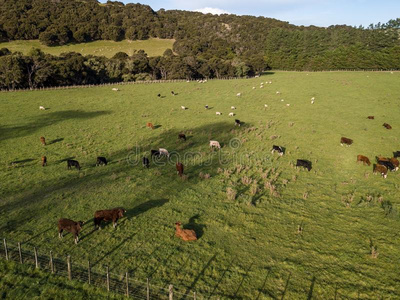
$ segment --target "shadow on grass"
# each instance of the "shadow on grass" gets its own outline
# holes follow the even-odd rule
[[[51,145],[62,141],[65,139],[63,138],[57,138],[59,139],[55,139],[49,142],[47,145]]]
[[[10,164],[21,164],[33,161],[36,159],[29,158],[27,159],[25,159],[11,162]]]
[[[275,299],[276,299],[276,296],[269,291],[264,289],[267,282],[269,276],[271,272],[271,270],[272,269],[268,268],[268,271],[262,286],[259,290],[259,292],[257,298],[254,300],[259,300],[262,294],[267,294],[270,298]]]
[[[204,232],[204,228],[206,228],[206,225],[202,224],[198,224],[196,220],[200,218],[200,215],[198,214],[189,219],[189,223],[183,226],[183,229],[187,229],[194,230],[196,233],[197,239],[199,239],[203,236]]]

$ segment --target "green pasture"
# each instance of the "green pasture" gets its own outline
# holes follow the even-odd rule
[[[131,56],[134,52],[134,51],[143,50],[147,53],[149,57],[154,56],[161,56],[165,50],[172,49],[174,41],[173,39],[165,39],[151,38],[147,40],[134,40],[136,41],[124,40],[119,42],[102,40],[100,41],[95,41],[86,43],[70,44],[62,46],[53,46],[51,47],[41,44],[39,40],[20,40],[0,43],[0,48],[7,48],[11,51],[15,52],[18,51],[27,55],[32,48],[38,48],[47,53],[54,55],[59,55],[65,52],[76,52],[85,55],[105,56],[110,58],[119,52],[124,52]]]
[[[0,235],[27,248],[35,246],[44,254],[51,250],[60,257],[71,255],[75,264],[85,265],[89,258],[95,267],[104,271],[105,266],[122,276],[127,270],[137,281],[149,279],[152,284],[165,287],[172,283],[177,291],[186,295],[194,291],[206,299],[400,299],[399,267],[400,251],[399,227],[400,172],[391,172],[386,179],[372,173],[372,167],[356,163],[357,154],[368,156],[372,162],[377,155],[389,156],[400,148],[400,73],[380,72],[272,72],[258,78],[223,81],[123,85],[118,92],[112,91],[113,86],[79,89],[0,93]],[[115,230],[107,223],[102,230],[93,232],[93,211],[122,206],[128,211]],[[70,233],[60,240],[57,235],[57,221],[60,217],[85,221],[79,245],[75,245]],[[171,163],[164,158],[145,170],[140,163],[142,156],[150,157],[150,149],[167,148],[171,153]],[[196,231],[200,239],[194,242],[185,242],[174,236],[174,224],[178,221]],[[297,159],[309,159],[314,165],[310,172],[294,167]],[[184,163],[186,178],[178,178],[174,164],[177,159]],[[79,160],[82,171],[67,169],[67,158]],[[105,167],[95,167],[96,156],[104,156],[111,162]],[[271,154],[272,145],[285,146],[286,155]],[[223,147],[220,151],[209,149],[209,140],[218,140]],[[342,136],[354,139],[354,144],[349,147],[339,145]],[[42,168],[40,158],[47,155],[48,166]],[[182,131],[188,138],[186,142],[177,140]],[[240,128],[234,125],[235,117],[244,123]],[[153,131],[145,126],[151,121],[156,127]],[[41,146],[40,136],[46,137],[47,145]],[[394,129],[388,130],[381,125],[388,122]],[[368,115],[374,115],[376,120],[367,120]],[[234,117],[228,117],[234,105]]]

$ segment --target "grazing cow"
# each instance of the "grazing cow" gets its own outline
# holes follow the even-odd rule
[[[345,145],[350,146],[353,142],[353,140],[345,137],[341,137],[340,144],[341,142],[341,146],[343,146],[343,144],[347,144]]]
[[[116,228],[118,219],[123,217],[126,212],[126,210],[122,208],[113,208],[115,209],[105,210],[99,210],[95,212],[94,217],[94,225],[95,229],[101,229],[100,225],[102,221],[112,221],[113,223],[113,227]]]
[[[171,91],[171,95],[175,96],[176,94],[175,95],[174,91]]]
[[[159,148],[159,152],[161,156],[162,155],[169,157],[169,151],[168,153],[167,149],[163,148]]]
[[[187,108],[185,106],[181,106],[181,109],[186,110]]]
[[[148,158],[147,157],[143,157],[142,159],[142,163],[143,167],[149,168],[150,163]]]
[[[105,157],[97,157],[97,159],[96,166],[103,165],[107,165],[107,161]]]
[[[161,96],[161,94],[159,94],[156,96],[160,98]]]
[[[388,159],[383,160],[379,160],[377,159],[378,164],[381,165],[385,166],[388,170],[392,171],[396,171],[396,168],[394,164]]]
[[[63,232],[64,230],[70,232],[74,235],[74,240],[75,244],[77,244],[79,240],[79,234],[82,229],[84,222],[80,221],[76,222],[72,220],[63,218],[58,220],[58,226],[59,238],[63,238]]]
[[[400,157],[400,151],[397,151],[393,152],[394,159],[395,158]]]
[[[197,236],[195,231],[193,230],[185,229],[181,229],[181,222],[176,222],[175,224],[176,228],[175,235],[185,241],[193,241],[197,240]]]
[[[43,146],[44,145],[45,147],[46,144],[45,139],[43,136],[41,138],[40,136],[40,140]]]
[[[234,113],[232,111],[230,114],[229,112],[229,116],[234,116]]]
[[[241,121],[239,119],[235,119],[235,126],[239,126],[240,128],[241,124]]]
[[[208,109],[210,107],[207,105],[205,105],[205,109]]]
[[[303,167],[307,169],[308,169],[309,172],[312,168],[312,162],[307,160],[299,159],[298,158],[296,165],[296,167]]]
[[[213,148],[215,147],[216,148],[220,149],[221,147],[219,142],[217,141],[210,141],[210,147]]]
[[[387,129],[392,129],[391,125],[390,125],[386,123],[384,123],[383,126]]]
[[[278,152],[279,155],[282,156],[284,155],[285,149],[285,148],[280,146],[274,145],[273,144],[273,148],[271,152],[272,153],[276,152],[274,151]]]
[[[74,167],[79,170],[81,169],[79,162],[75,160],[67,160],[67,168],[70,169],[73,167]]]
[[[399,160],[396,158],[390,158],[390,162],[395,166],[397,172],[398,168],[399,170],[399,164],[400,166]]]
[[[147,129],[148,128],[154,129],[154,125],[152,123],[148,122],[146,125]]]
[[[216,112],[216,115],[222,115],[222,113],[220,112]]]
[[[376,164],[376,166],[374,163],[373,169],[373,173],[377,174],[377,173],[381,174],[384,178],[387,178],[387,174],[388,170],[386,166],[380,164]]]
[[[182,163],[178,162],[177,161],[176,166],[177,173],[181,178],[182,176],[184,171],[184,167]]]
[[[39,106],[39,109],[42,110],[46,110],[44,106]]]
[[[47,165],[47,157],[46,156],[42,156],[41,161],[42,161],[42,165],[43,167]]]
[[[364,166],[366,163],[369,167],[371,163],[370,162],[369,158],[365,156],[361,155],[357,155],[357,162],[362,162]]]
[[[231,109],[234,110],[237,108],[235,106],[231,106]]]
[[[182,140],[186,141],[186,135],[184,133],[180,133],[178,136],[178,139],[182,139]]]
[[[367,119],[369,119],[373,120],[374,118],[374,116],[368,116]]]
[[[160,153],[158,150],[151,150],[151,158],[153,158],[153,156],[160,157],[161,154]]]

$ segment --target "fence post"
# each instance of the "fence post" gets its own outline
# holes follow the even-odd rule
[[[129,281],[128,272],[126,272],[126,296],[129,297]]]
[[[20,262],[22,265],[23,261],[21,248],[21,244],[22,243],[18,242],[18,246],[19,256]]]
[[[38,261],[38,256],[36,247],[34,247],[34,251],[35,263],[35,267],[38,268],[39,268]]]
[[[50,263],[51,273],[54,273],[54,269],[53,260],[52,251],[50,251]]]
[[[3,240],[4,244],[5,254],[6,260],[9,260],[8,253],[7,245],[5,237]]]
[[[67,262],[68,278],[70,280],[72,280],[71,267],[71,262],[70,255],[68,255],[67,258]]]
[[[147,278],[147,294],[146,292],[147,296],[147,300],[150,300],[150,289],[149,282],[149,278]]]
[[[91,269],[90,260],[88,260],[88,283],[90,286],[91,282]]]
[[[173,300],[173,285],[169,285],[169,300]]]
[[[107,282],[106,280],[107,286],[107,290],[109,293],[110,289],[109,274],[109,268],[107,265],[106,270],[106,276]]]

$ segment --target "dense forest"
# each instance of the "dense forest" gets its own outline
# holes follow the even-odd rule
[[[44,44],[52,46],[101,40],[144,39],[151,37],[176,39],[172,51],[166,51],[162,57],[147,57],[146,53],[140,51],[129,57],[123,53],[119,53],[112,58],[89,56],[84,57],[76,53],[67,53],[57,57],[46,54],[36,50],[25,56],[20,53],[11,53],[6,49],[0,49],[0,87],[9,89],[32,87],[155,79],[192,78],[232,76],[249,76],[268,69],[306,70],[355,69],[400,69],[400,19],[392,20],[386,23],[357,28],[343,25],[325,28],[312,26],[296,26],[275,19],[260,17],[228,15],[215,15],[176,10],[155,12],[149,6],[138,4],[126,4],[109,1],[104,5],[95,0],[0,0],[0,41],[38,39]]]

